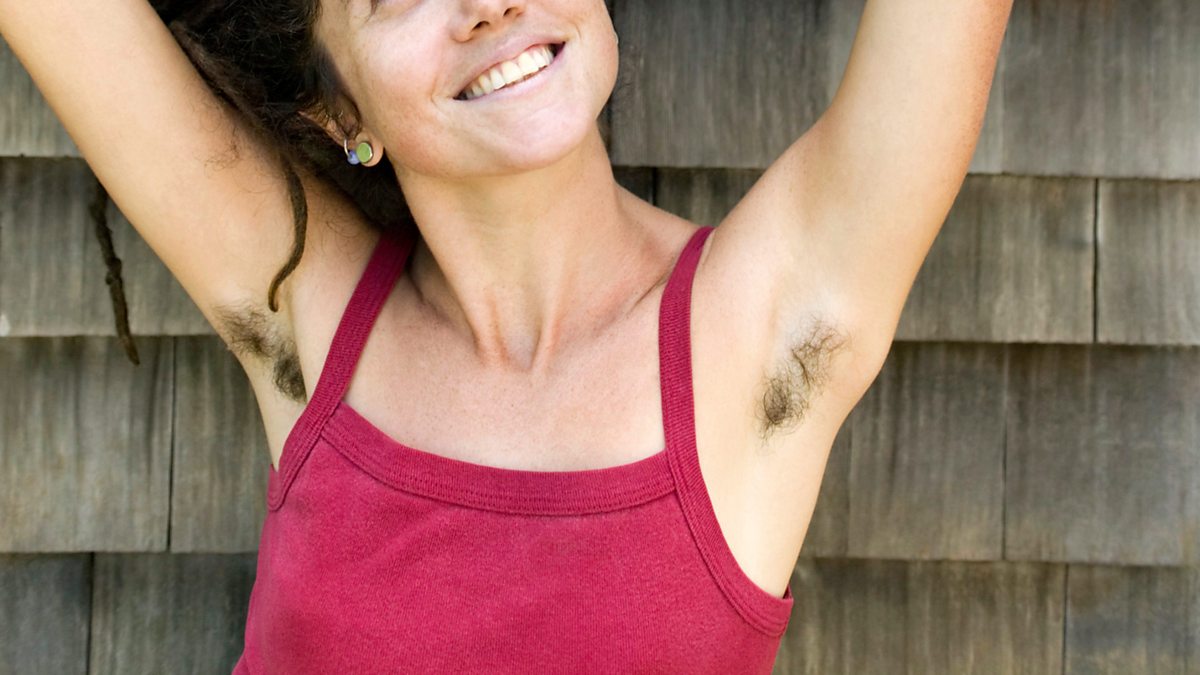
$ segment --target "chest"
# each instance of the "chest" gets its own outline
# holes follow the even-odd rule
[[[473,365],[469,346],[438,332],[383,328],[404,323],[386,310],[379,319],[380,334],[369,339],[360,363],[373,365],[358,368],[344,401],[391,438],[424,451],[472,463],[505,468],[541,471],[571,471],[602,468],[633,462],[661,451],[665,447],[659,387],[656,336],[645,321],[633,320],[593,346],[564,356],[555,366],[553,377],[495,375]]]
[[[553,378],[501,377],[471,366],[470,345],[417,319],[414,297],[403,278],[379,314],[342,401],[388,437],[426,452],[479,465],[534,471],[575,471],[627,465],[658,453],[665,447],[659,363],[658,323],[662,286],[647,294],[637,310],[586,347],[574,350],[556,362]],[[753,427],[754,401],[745,384],[753,365],[736,361],[728,341],[714,337],[730,335],[710,295],[693,295],[690,333],[697,449],[705,486],[722,532],[735,559],[753,582],[777,597],[782,595],[795,563],[797,548],[779,538],[780,525],[767,516],[781,510],[754,498],[763,491],[750,477],[753,447],[745,430]],[[310,311],[295,321],[298,365],[310,394],[320,373],[344,300],[334,291],[324,301],[329,307]],[[267,433],[272,464],[277,466],[286,439],[304,405],[270,394],[272,388],[263,375],[252,376]]]

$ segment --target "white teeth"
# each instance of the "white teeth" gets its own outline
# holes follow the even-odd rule
[[[490,93],[531,75],[549,65],[555,57],[549,46],[543,45],[523,52],[515,59],[500,64],[481,76],[469,86],[463,96],[464,100],[470,100]]]
[[[505,86],[506,82],[501,69],[493,68],[486,77],[490,78],[492,89],[497,90]]]
[[[507,61],[501,64],[500,69],[506,82],[512,82],[521,78],[524,76],[521,68],[515,63],[511,61]]]
[[[529,52],[520,54],[517,60],[517,64],[521,71],[522,75],[530,75],[540,70],[540,66],[536,62]]]

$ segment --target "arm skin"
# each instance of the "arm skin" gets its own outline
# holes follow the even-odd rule
[[[962,185],[978,139],[1012,0],[867,0],[844,76],[829,108],[807,132],[778,158],[728,218],[727,250],[739,249],[745,273],[771,301],[770,311],[787,325],[800,323],[819,295],[822,315],[834,317],[850,336],[853,369],[840,374],[856,392],[873,380],[890,347],[901,312],[913,282]]]
[[[840,426],[883,368],[911,285],[959,191],[977,142],[1012,0],[867,0],[843,80],[830,106],[817,122],[776,160],[711,235],[707,255],[696,274],[699,297],[720,297],[719,316],[738,338],[725,341],[722,364],[710,360],[709,391],[720,391],[730,419],[742,420],[741,441],[722,441],[709,466],[729,476],[724,505],[735,544],[756,549],[762,578],[778,580],[770,590],[779,594],[793,571],[814,511],[829,454]]]

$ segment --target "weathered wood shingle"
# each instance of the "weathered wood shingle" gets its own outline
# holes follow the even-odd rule
[[[792,577],[792,589],[797,600],[776,662],[775,673],[845,673],[864,674],[919,673],[923,675],[990,675],[997,673],[1059,675],[1062,671],[1065,565],[1036,563],[830,559],[801,559]]]
[[[89,673],[96,675],[139,673],[229,673],[243,649],[245,620],[251,588],[255,578],[255,558],[254,554],[210,555],[164,553],[160,554],[97,554],[95,558]]]
[[[1200,178],[1200,65],[1200,6],[1193,0],[1153,0],[1149,2],[1109,1],[1100,3],[1060,2],[1014,2],[1004,49],[1003,170],[1013,173],[1116,177]]]
[[[87,672],[87,648],[90,618],[91,580],[91,554],[64,554],[0,554],[0,673],[48,673],[68,675],[82,675]]]
[[[4,386],[0,388],[0,513],[4,524],[0,529],[0,551],[34,552],[113,551],[161,551],[166,549],[171,451],[172,345],[168,337],[140,340],[141,366],[130,364],[116,339],[89,337],[67,338],[0,338],[0,372],[4,373]]]
[[[1196,564],[1200,538],[1200,364],[1200,348],[1075,347],[1040,345],[1012,347],[1012,389],[1007,420],[1005,559],[1129,564]]]
[[[170,549],[174,552],[231,552],[256,550],[266,510],[266,487],[270,456],[260,410],[244,369],[216,336],[176,337],[174,451]]]
[[[953,340],[964,341],[1086,343],[1093,340],[1093,283],[1095,254],[1093,180],[1003,176],[968,176],[915,280],[896,329],[897,340]]]
[[[950,343],[895,343],[878,378],[851,414],[848,533],[848,555],[855,557],[921,559],[997,560],[1002,558],[1005,401],[1007,396],[1007,350],[1002,346]]]
[[[1145,181],[1141,180],[1117,181],[1101,180],[1099,188],[1098,213],[1099,262],[1098,275],[1098,342],[1150,344],[1200,344],[1200,182]]]
[[[116,331],[103,258],[88,211],[93,196],[94,176],[81,159],[0,158],[0,281],[0,336],[116,335]],[[115,252],[121,261],[131,333],[139,335],[213,334],[211,327],[171,273],[110,200],[107,213]]]
[[[53,112],[21,63],[4,40],[0,37],[0,156],[78,157],[80,152]]]
[[[829,453],[816,504],[800,552],[801,559],[809,557],[845,557],[850,555],[850,541],[849,524],[852,494],[850,475],[852,467],[851,452],[852,425],[848,419],[837,433]]]
[[[1159,674],[1195,675],[1200,672],[1200,567],[1126,566],[1101,566],[1074,564],[1069,566],[1067,578],[1067,614],[1065,668],[1066,673]]]
[[[1094,216],[1094,180],[999,176],[968,176],[917,277],[897,326],[897,340],[946,340],[992,342],[1091,342],[1093,338]],[[655,202],[659,207],[700,224],[716,225],[735,207],[763,173],[757,170],[701,170],[668,168],[657,171]]]
[[[614,23],[621,40],[620,72],[613,96],[611,157],[615,164],[684,167],[726,167],[763,168],[814,122],[831,101],[837,69],[829,62],[836,14],[853,11],[828,2],[750,3],[727,0],[657,0],[653,2],[618,2]]]
[[[971,172],[1072,176],[1200,178],[1200,126],[1196,122],[1200,93],[1200,10],[1192,0],[1156,0],[1146,3],[1110,2],[1098,6],[1074,3],[1016,2],[999,57],[980,138],[971,165]],[[621,36],[621,76],[614,96],[612,156],[617,163],[677,167],[765,168],[826,110],[841,80],[864,2],[744,3],[733,0],[620,2],[615,20]]]

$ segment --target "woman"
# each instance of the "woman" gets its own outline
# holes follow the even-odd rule
[[[238,672],[531,672],[770,672],[793,602],[788,582],[802,544],[833,437],[884,361],[911,283],[960,187],[976,142],[1011,1],[869,0],[841,86],[826,114],[777,159],[718,228],[701,227],[651,206],[616,184],[596,120],[617,81],[618,40],[602,0],[285,0],[191,4],[167,27],[145,0],[0,0],[0,30],[50,102],[109,194],[182,284],[243,365],[257,396],[271,449],[268,506]],[[402,208],[381,208],[389,189]]]

